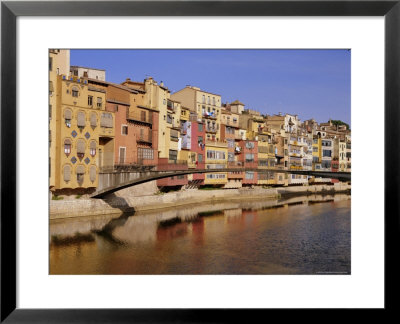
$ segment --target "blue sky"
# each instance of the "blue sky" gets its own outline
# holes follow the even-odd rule
[[[110,50],[71,50],[71,65],[77,65],[105,69],[107,81],[120,83],[129,77],[133,80],[143,81],[148,75],[162,82],[174,93],[187,85],[199,86],[201,89],[222,95],[222,102],[231,102],[237,99],[243,102],[248,108],[257,110],[264,114],[288,113],[297,114],[302,121],[313,117],[319,122],[325,122],[330,119],[339,119],[350,124],[351,54],[350,50]]]

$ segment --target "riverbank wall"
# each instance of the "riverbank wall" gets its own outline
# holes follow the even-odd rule
[[[269,199],[273,199],[279,197],[287,197],[299,195],[326,194],[331,194],[349,192],[351,189],[350,185],[343,183],[337,183],[333,185],[319,185],[271,188],[266,189],[262,188],[251,188],[208,190],[203,190],[191,189],[167,193],[160,193],[144,196],[117,194],[113,194],[106,199],[83,198],[70,200],[50,200],[50,219],[56,219],[102,215],[120,215],[124,213],[172,208],[178,206],[198,204],[206,202],[218,202],[238,200],[258,199],[262,198]]]

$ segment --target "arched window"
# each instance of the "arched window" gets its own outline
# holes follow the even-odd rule
[[[77,126],[80,127],[85,127],[86,117],[85,118],[85,113],[83,111],[79,111],[77,117]]]
[[[90,180],[92,183],[96,181],[96,174],[97,172],[96,173],[96,169],[97,171],[96,166],[92,165],[90,168]]]
[[[78,158],[82,159],[85,153],[86,145],[85,141],[82,139],[78,139],[77,144],[77,154]]]
[[[67,127],[71,127],[72,111],[69,109],[67,107],[64,111],[64,114],[65,124]]]
[[[68,157],[71,152],[71,140],[67,138],[67,139],[64,140],[64,152]]]
[[[73,97],[78,97],[79,95],[79,88],[75,86],[73,86],[72,89],[71,93]]]
[[[77,181],[80,186],[82,184],[84,180],[85,168],[83,165],[79,165],[76,167],[76,171]]]
[[[71,180],[71,167],[69,165],[65,165],[63,169],[64,181],[67,182]]]
[[[94,112],[92,112],[90,116],[90,124],[94,129],[97,125],[97,114]]]
[[[96,141],[91,141],[90,144],[90,154],[93,158],[96,154]]]

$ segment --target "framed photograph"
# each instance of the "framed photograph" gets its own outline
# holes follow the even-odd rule
[[[268,309],[395,309],[393,296],[398,282],[394,264],[399,231],[399,178],[400,6],[399,1],[127,1],[121,2],[3,1],[1,7],[1,88],[1,321],[8,323],[32,322],[71,323],[100,322],[235,322],[241,317],[265,315]],[[154,212],[154,203],[162,207]]]

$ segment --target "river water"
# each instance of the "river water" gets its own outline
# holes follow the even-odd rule
[[[111,216],[107,215],[74,219],[51,220],[50,225],[50,274],[350,274],[351,247],[350,218],[351,201],[349,195],[338,194],[333,196],[321,196],[317,195],[275,200],[255,200],[205,204],[147,213],[137,213],[133,215]]]

